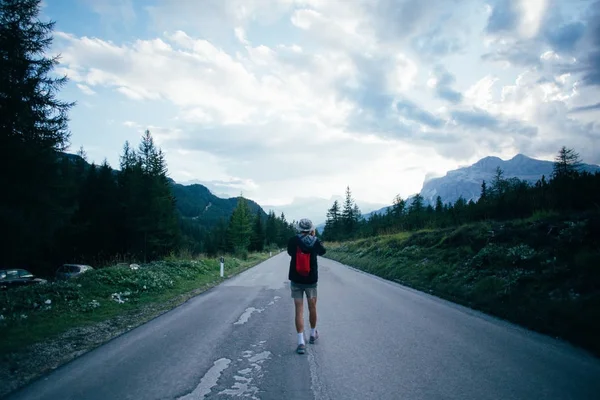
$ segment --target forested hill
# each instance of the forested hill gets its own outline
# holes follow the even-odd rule
[[[172,187],[173,194],[176,200],[176,207],[181,216],[184,218],[196,221],[207,227],[215,226],[222,217],[227,219],[231,216],[237,205],[238,197],[225,199],[216,196],[212,193],[204,185],[196,184],[186,186],[173,182]],[[247,199],[248,207],[253,215],[260,211],[261,218],[266,221],[267,217],[267,213],[254,201]]]
[[[206,187],[200,184],[186,185],[179,184],[172,179],[168,178],[175,200],[176,209],[181,217],[187,219],[198,222],[204,227],[209,228],[216,226],[221,218],[229,219],[236,207],[238,202],[238,197],[226,198],[222,198],[215,195]],[[90,169],[91,164],[84,160],[80,155],[60,152],[59,158],[71,161],[73,164],[82,163],[86,171]],[[252,214],[259,212],[265,222],[268,216],[259,204],[250,199],[246,199],[248,207]],[[116,178],[120,171],[116,169],[112,169],[112,173]]]
[[[186,186],[177,183],[167,175],[165,160],[161,150],[155,146],[151,135],[147,130],[137,151],[126,144],[120,160],[120,170],[114,169],[105,162],[100,166],[87,162],[85,153],[82,148],[78,154],[58,153],[59,163],[62,167],[64,192],[70,209],[54,245],[56,260],[63,259],[99,264],[116,257],[156,258],[173,251],[183,250],[192,254],[232,252],[243,255],[245,251],[260,251],[266,246],[280,246],[291,232],[291,225],[285,220],[285,215],[275,216],[273,212],[267,213],[254,201],[239,197],[225,199],[215,196],[205,186],[198,184]]]

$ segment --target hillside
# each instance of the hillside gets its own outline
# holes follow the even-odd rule
[[[206,187],[200,184],[184,185],[177,183],[172,179],[168,179],[172,186],[172,190],[176,200],[176,209],[183,218],[194,221],[206,228],[214,227],[221,218],[228,219],[237,205],[238,197],[222,198],[215,195]],[[60,160],[64,161],[65,159],[73,163],[82,162],[86,169],[92,165],[78,155],[67,153],[59,153]],[[259,209],[264,219],[266,219],[267,215],[260,205],[247,198],[249,208],[254,215]],[[112,172],[116,176],[121,172],[114,168]]]
[[[178,211],[183,218],[194,221],[205,227],[209,228],[215,226],[221,218],[228,219],[231,215],[236,207],[238,199],[236,197],[225,199],[218,197],[213,194],[204,185],[196,184],[185,186],[173,182],[172,187],[173,193],[176,199],[176,206]],[[266,221],[267,215],[260,205],[251,200],[247,199],[248,205],[254,215],[259,209],[262,216]]]
[[[491,156],[483,158],[470,166],[448,171],[445,176],[431,179],[425,181],[419,194],[423,197],[424,205],[435,205],[437,196],[441,197],[443,203],[455,203],[461,196],[467,203],[471,200],[476,201],[480,198],[482,182],[485,180],[488,185],[493,181],[497,168],[503,170],[503,179],[515,178],[533,184],[543,177],[547,180],[552,176],[554,162],[550,161],[535,159],[522,154],[518,154],[512,158],[507,160]],[[578,170],[593,173],[600,172],[600,166],[596,165],[583,163]],[[363,215],[366,220],[375,214],[383,215],[393,206],[389,205]],[[415,195],[410,195],[405,199],[409,204]]]
[[[500,317],[541,332],[568,340],[600,355],[600,326],[597,322],[600,317],[600,270],[597,263],[600,258],[600,213],[592,212],[569,216],[551,215],[502,223],[484,222],[468,224],[458,227],[382,236],[342,243],[328,243],[327,257],[379,276]]]

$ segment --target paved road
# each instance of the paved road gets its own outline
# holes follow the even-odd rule
[[[133,399],[137,400],[168,399],[179,400],[245,398],[287,400],[303,399],[412,399],[504,399],[600,399],[600,361],[572,347],[472,311],[351,269],[333,261],[320,258],[319,317],[320,343],[308,346],[307,355],[294,353],[296,337],[293,325],[293,308],[287,281],[288,254],[283,253],[203,294],[175,309],[85,355],[35,382],[10,399],[104,400]]]

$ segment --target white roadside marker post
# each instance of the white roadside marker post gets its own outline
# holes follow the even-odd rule
[[[220,277],[223,277],[224,275],[224,259],[222,256],[220,259]]]

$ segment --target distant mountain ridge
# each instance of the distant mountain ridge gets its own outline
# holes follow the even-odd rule
[[[534,184],[544,176],[549,180],[552,174],[554,165],[553,161],[535,159],[522,154],[518,154],[506,161],[494,156],[484,157],[472,165],[449,171],[444,176],[425,180],[420,193],[424,200],[425,205],[435,205],[438,194],[444,203],[454,203],[462,196],[467,202],[471,200],[477,201],[481,193],[481,186],[484,179],[489,186],[495,175],[498,167],[503,171],[503,179],[516,178]],[[594,173],[600,172],[600,166],[591,164],[582,163],[579,170]],[[388,208],[393,207],[389,205],[364,215],[365,220],[374,214],[385,214]],[[411,195],[406,200],[409,204],[415,195]]]
[[[553,171],[554,162],[550,161],[534,159],[522,154],[517,154],[513,158],[506,160],[491,156],[482,159],[470,166],[449,171],[445,176],[431,179],[425,182],[420,192],[421,195],[428,204],[435,204],[436,199],[439,195],[444,203],[453,203],[462,196],[467,202],[471,200],[477,201],[480,196],[482,183],[485,179],[489,186],[495,175],[498,167],[503,171],[503,179],[516,178],[533,184],[544,176],[549,180]],[[582,164],[580,170],[592,173],[600,172],[600,166],[588,164]]]

